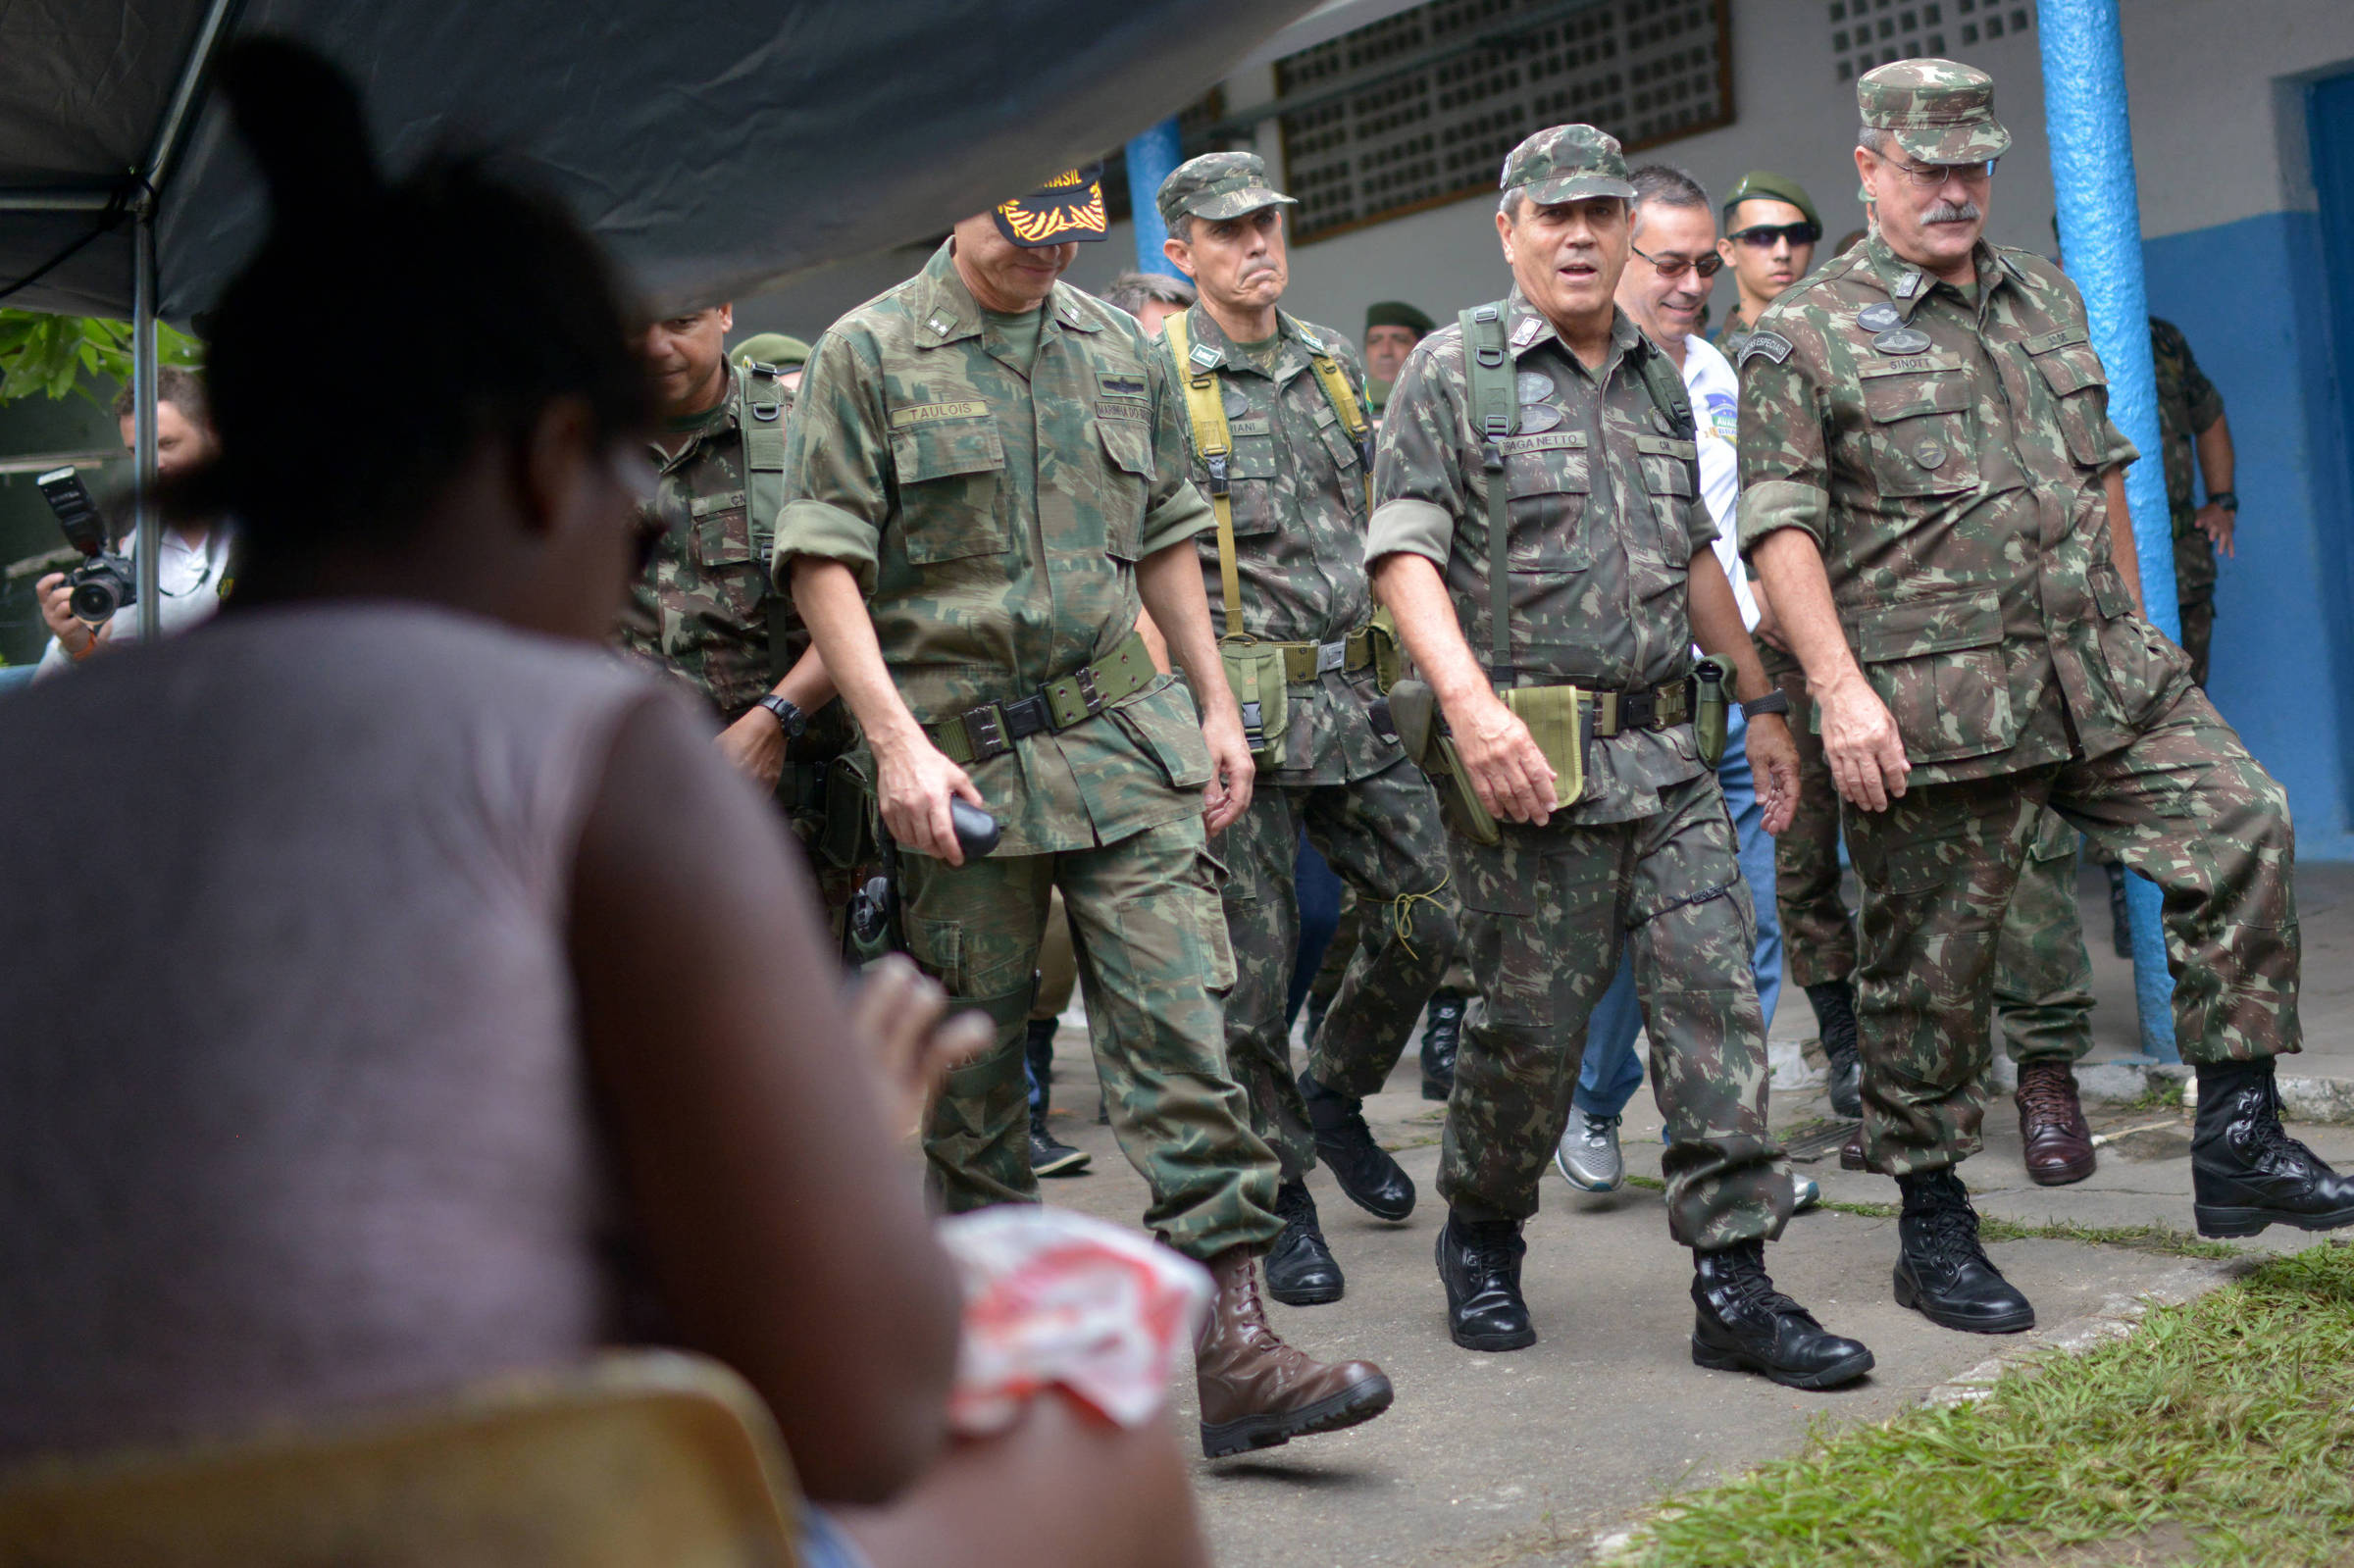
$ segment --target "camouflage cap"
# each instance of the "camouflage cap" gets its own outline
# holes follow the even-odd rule
[[[1632,201],[1635,193],[1618,140],[1591,126],[1576,124],[1551,127],[1528,136],[1507,156],[1499,185],[1505,191],[1527,186],[1527,199],[1541,206],[1588,197],[1612,196]]]
[[[1215,221],[1231,219],[1271,206],[1296,204],[1296,199],[1278,192],[1269,185],[1263,161],[1256,154],[1246,152],[1223,152],[1201,155],[1180,165],[1160,184],[1154,201],[1165,226],[1174,227],[1181,218],[1195,217]]]
[[[1982,71],[1947,59],[1909,59],[1880,67],[1859,77],[1857,95],[1863,125],[1890,132],[1903,151],[1929,165],[1958,165],[1999,158],[2011,145],[2011,135],[1993,116],[1993,78]]]

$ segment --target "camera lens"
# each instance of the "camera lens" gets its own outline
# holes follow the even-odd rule
[[[96,623],[110,619],[121,605],[116,585],[110,581],[102,578],[76,582],[72,587],[68,601],[73,614],[83,622]]]

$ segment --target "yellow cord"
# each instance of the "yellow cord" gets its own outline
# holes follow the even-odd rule
[[[1437,902],[1434,895],[1445,888],[1452,877],[1451,871],[1428,892],[1410,892],[1400,897],[1391,904],[1393,928],[1401,944],[1409,957],[1417,956],[1410,944],[1412,911],[1411,906],[1417,901]]]

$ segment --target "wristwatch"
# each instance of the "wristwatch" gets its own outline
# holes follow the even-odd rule
[[[2205,504],[2212,506],[2220,506],[2236,514],[2239,502],[2235,492],[2227,489],[2209,492]]]
[[[756,705],[769,711],[778,720],[787,740],[798,739],[807,729],[807,715],[796,704],[772,692],[759,698]]]
[[[1740,704],[1745,721],[1752,720],[1769,714],[1787,716],[1791,711],[1791,703],[1787,692],[1777,688],[1760,698]]]

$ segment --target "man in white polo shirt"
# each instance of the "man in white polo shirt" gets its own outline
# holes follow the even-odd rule
[[[1697,429],[1702,491],[1719,532],[1714,546],[1749,630],[1758,628],[1763,607],[1737,551],[1736,377],[1729,363],[1698,331],[1719,258],[1714,211],[1703,188],[1683,171],[1656,163],[1633,170],[1632,251],[1614,295],[1619,306],[1681,371]],[[1622,1110],[1642,1082],[1642,1059],[1633,1047],[1642,1025],[1629,959],[1591,1015],[1572,1115],[1557,1151],[1556,1166],[1572,1185],[1597,1192],[1616,1189],[1625,1175],[1617,1133]],[[1752,961],[1761,1011],[1769,1030],[1782,978],[1781,936],[1775,916],[1772,840],[1764,831],[1744,741],[1745,720],[1735,703],[1717,776],[1736,830],[1739,860],[1757,913],[1757,937]],[[1812,1180],[1797,1177],[1798,1205],[1805,1208],[1819,1195]]]

